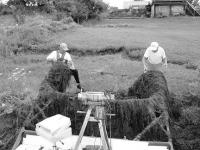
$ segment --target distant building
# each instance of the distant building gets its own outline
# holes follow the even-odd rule
[[[185,5],[186,7],[186,1],[184,0],[154,0],[152,1],[151,12],[151,17],[165,17],[170,16],[185,15],[186,13]]]

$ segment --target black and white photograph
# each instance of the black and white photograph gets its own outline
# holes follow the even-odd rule
[[[0,150],[200,150],[200,0],[0,0]]]

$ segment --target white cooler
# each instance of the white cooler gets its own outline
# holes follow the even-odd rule
[[[51,117],[50,117],[36,124],[36,131],[37,135],[38,135],[46,139],[52,143],[55,144],[56,142],[61,140],[70,136],[72,136],[72,130],[70,126],[71,124],[70,118],[63,116],[59,114],[56,115]]]

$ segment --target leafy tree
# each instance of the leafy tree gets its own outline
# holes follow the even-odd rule
[[[70,12],[76,11],[75,10],[75,5],[73,0],[59,0],[55,1],[55,6],[58,11],[63,12],[67,12],[65,13]]]
[[[84,4],[77,0],[59,0],[55,2],[55,6],[58,11],[62,12],[66,12],[68,15],[72,16],[72,17],[75,21],[79,23],[83,21],[83,20],[87,20],[89,12],[89,10],[87,6],[87,5]]]
[[[89,13],[88,18],[94,18],[98,16],[98,15],[106,10],[107,10],[108,6],[109,5],[107,5],[101,1],[99,0],[81,0],[81,2],[85,4],[88,8],[89,9]]]
[[[25,7],[26,5],[26,1],[24,0],[9,0],[7,4],[9,6],[13,5],[14,6],[19,6],[17,7],[21,6]]]
[[[73,13],[71,14],[74,19],[77,23],[79,23],[83,21],[88,19],[89,11],[88,7],[84,4],[78,3],[80,2],[75,2],[75,10],[71,12]]]
[[[9,0],[9,5],[15,5],[13,6],[19,5],[24,7],[25,8],[26,8],[26,4],[37,4],[39,9],[48,12],[46,13],[51,12],[51,9],[56,9],[57,11],[65,13],[71,16],[75,21],[79,23],[85,20],[98,17],[100,14],[106,10],[107,10],[108,6],[100,0],[57,0],[52,1],[46,0]],[[53,5],[54,7],[51,6]],[[53,1],[53,3],[51,2]]]

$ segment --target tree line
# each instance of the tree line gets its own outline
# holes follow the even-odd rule
[[[61,13],[72,17],[76,22],[81,23],[82,21],[86,21],[90,19],[97,18],[99,17],[101,13],[107,10],[108,6],[109,5],[105,4],[102,0],[9,0],[7,4],[11,9],[14,9],[18,11],[28,11],[30,12],[32,10],[36,11],[40,11],[48,13]]]

